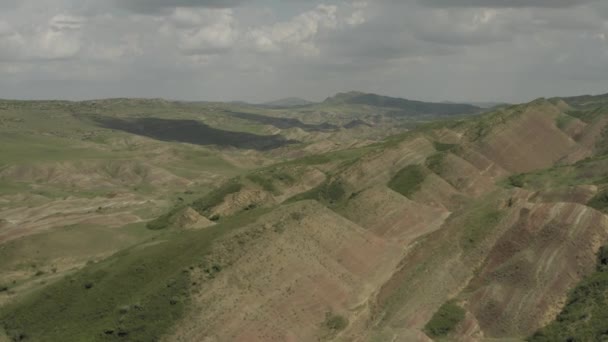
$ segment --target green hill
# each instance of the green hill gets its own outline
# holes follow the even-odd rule
[[[325,100],[324,104],[349,104],[364,105],[378,107],[391,108],[399,111],[393,115],[413,116],[418,115],[428,115],[447,116],[479,113],[483,110],[479,107],[466,104],[440,103],[425,102],[409,100],[401,98],[397,98],[365,93],[355,92],[349,92],[347,93],[340,93]]]

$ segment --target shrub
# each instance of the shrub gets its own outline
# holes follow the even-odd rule
[[[599,210],[603,210],[608,209],[608,191],[604,191],[598,194],[589,201],[587,205],[591,207]]]
[[[346,196],[346,191],[344,187],[340,181],[333,181],[331,182],[325,182],[317,187],[308,191],[294,196],[287,201],[290,203],[305,200],[316,200],[322,203],[330,205],[335,205],[342,201]]]
[[[516,174],[518,175],[513,175],[508,178],[509,185],[513,187],[522,188],[525,186],[525,175],[523,174]]]
[[[326,318],[324,324],[325,327],[332,331],[337,332],[344,330],[348,325],[349,324],[348,320],[344,317],[340,315],[335,314],[331,312],[327,312],[326,314]]]
[[[409,165],[403,169],[398,172],[391,180],[388,185],[391,189],[407,197],[409,197],[419,190],[423,181],[426,179],[426,174],[424,169],[419,165]]]
[[[555,119],[556,126],[561,130],[564,130],[572,121],[574,118],[568,115],[564,114],[560,115]]]
[[[431,156],[426,159],[426,165],[429,169],[437,174],[441,174],[444,170],[444,165],[445,157],[448,155],[444,152],[440,152]]]
[[[564,341],[605,341],[608,337],[608,246],[603,246],[598,253],[597,271],[580,282],[569,294],[566,304],[555,320],[529,337],[526,341],[539,342]]]
[[[438,142],[433,142],[434,148],[439,152],[444,152],[452,149],[459,145],[453,144],[449,144]]]
[[[265,191],[275,194],[278,193],[278,189],[275,186],[272,180],[265,177],[258,173],[254,173],[247,176],[248,179],[254,183],[261,186]]]
[[[424,330],[429,337],[433,338],[446,337],[465,317],[465,311],[453,301],[449,301],[441,306],[437,312],[433,316],[429,322],[425,325]]]
[[[598,260],[597,271],[602,272],[608,272],[608,246],[604,246],[600,248],[598,255]]]
[[[211,212],[211,209],[223,202],[225,197],[231,194],[241,191],[243,185],[236,181],[237,180],[233,180],[212,191],[208,194],[202,198],[198,199],[191,204],[192,208],[201,214],[205,216],[209,216]]]
[[[146,227],[151,230],[160,230],[168,228],[170,225],[170,221],[172,217],[176,210],[172,210],[172,211],[161,216],[156,219],[151,221],[146,224]]]

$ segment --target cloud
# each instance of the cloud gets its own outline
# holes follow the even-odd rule
[[[273,51],[271,52],[281,51],[286,48],[295,54],[305,56],[319,55],[319,51],[314,42],[315,37],[319,34],[322,29],[333,29],[337,27],[337,6],[332,6],[320,5],[313,10],[301,14],[288,21],[277,23],[271,26],[266,26],[252,29],[248,34],[258,51],[265,52]]]
[[[166,35],[176,37],[178,48],[187,55],[208,54],[212,54],[231,49],[238,38],[239,33],[236,26],[236,22],[231,9],[204,9],[176,8],[160,30]]]
[[[356,2],[347,8],[343,8],[333,5],[319,5],[314,9],[300,14],[288,21],[279,22],[272,25],[253,28],[247,33],[247,37],[255,50],[259,52],[286,52],[292,55],[306,57],[319,56],[321,52],[318,43],[320,38],[343,30],[347,30],[365,23],[367,19],[364,11],[367,6],[366,2]]]
[[[60,31],[75,30],[79,30],[84,22],[84,18],[64,14],[60,14],[53,17],[50,22],[50,26],[53,30]]]
[[[608,87],[606,68],[608,55],[608,6],[602,1],[466,0],[323,0],[307,1],[249,0],[205,1],[183,0],[5,0],[0,3],[0,89],[6,97],[61,97],[154,96],[188,99],[239,99],[255,101],[294,95],[312,98],[323,98],[337,91],[357,89],[408,97],[435,100],[524,100],[540,96],[605,91]],[[44,87],[39,84],[40,79],[48,80]]]
[[[243,4],[247,0],[114,0],[116,6],[124,8],[137,13],[156,13],[160,11],[179,7],[200,8],[232,8]]]
[[[0,9],[15,9],[21,6],[22,5],[22,1],[20,0],[2,0],[4,1],[0,1]]]
[[[586,3],[591,3],[598,0],[418,0],[419,5],[434,7],[476,7],[499,8],[511,8],[534,7],[540,8],[544,7],[549,8],[554,8],[573,7],[582,5]]]
[[[4,21],[0,21],[0,46],[5,53],[0,53],[0,59],[21,61],[52,60],[70,58],[75,56],[81,50],[81,41],[80,28],[84,21],[80,18],[61,14],[53,17],[44,25],[39,26],[30,31],[21,32],[11,25]]]

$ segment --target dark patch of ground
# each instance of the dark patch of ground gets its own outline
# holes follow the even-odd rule
[[[118,130],[163,141],[171,141],[187,143],[199,145],[216,145],[222,147],[232,147],[244,149],[269,150],[296,143],[298,141],[289,140],[279,135],[264,136],[243,132],[226,131],[211,127],[201,122],[193,120],[174,120],[155,118],[141,118],[128,120],[119,118],[101,117],[92,119],[98,124],[106,128]]]
[[[373,127],[372,125],[362,120],[354,120],[350,122],[343,126],[343,128],[348,129],[350,129],[362,126]]]
[[[256,122],[261,124],[270,125],[280,129],[299,128],[308,132],[327,132],[336,131],[339,127],[328,123],[317,124],[319,125],[302,123],[299,119],[287,118],[283,118],[273,117],[250,113],[238,112],[228,112],[229,115],[237,118]]]

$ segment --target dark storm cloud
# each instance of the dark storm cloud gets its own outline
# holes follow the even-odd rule
[[[549,8],[555,8],[572,7],[582,5],[588,3],[596,2],[598,0],[417,0],[420,5],[432,7],[477,7],[500,8],[511,8],[534,7],[540,8],[544,7]]]

